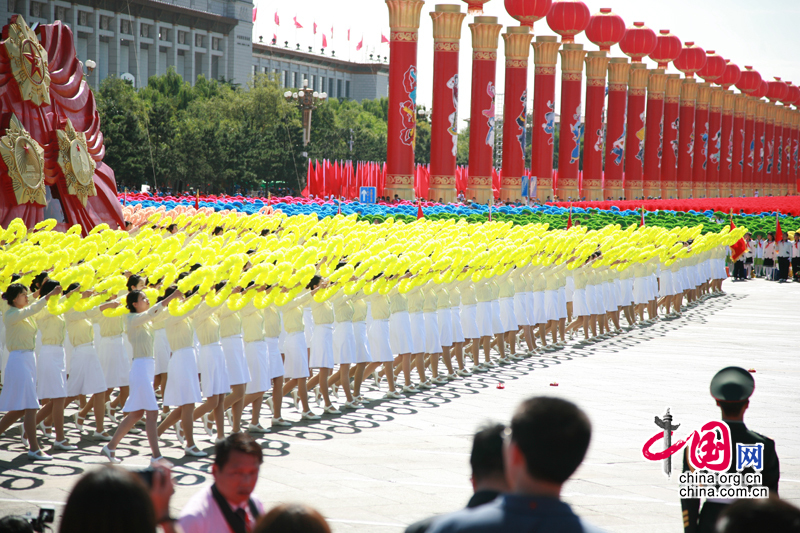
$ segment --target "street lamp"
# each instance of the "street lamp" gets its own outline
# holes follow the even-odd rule
[[[303,145],[306,146],[310,141],[310,132],[312,111],[316,108],[318,103],[328,98],[325,92],[320,93],[316,91],[308,91],[308,80],[303,80],[303,89],[297,92],[285,91],[284,96],[287,102],[294,103],[303,111]]]

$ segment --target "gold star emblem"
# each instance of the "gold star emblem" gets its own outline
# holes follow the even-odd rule
[[[18,205],[35,202],[46,206],[46,200],[44,178],[44,150],[31,136],[16,116],[12,115],[9,127],[6,131],[6,135],[0,138],[0,153],[8,169]]]
[[[56,130],[59,147],[58,163],[64,174],[69,193],[78,197],[82,204],[86,206],[88,196],[96,196],[97,194],[93,178],[97,163],[90,157],[84,132],[76,131],[71,120],[67,119],[65,130]]]
[[[12,73],[17,82],[22,98],[32,102],[36,105],[50,104],[49,90],[50,78],[47,52],[40,44],[36,35],[28,26],[21,15],[15,15],[9,25],[8,37],[3,43],[9,56]]]

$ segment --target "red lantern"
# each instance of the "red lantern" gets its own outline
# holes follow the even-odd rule
[[[693,78],[695,73],[702,69],[705,65],[706,61],[706,55],[704,50],[700,47],[696,46],[694,42],[686,42],[683,47],[679,56],[674,61],[674,65],[678,70],[682,71],[687,78]]]
[[[706,53],[706,64],[697,74],[707,82],[717,82],[723,75],[726,69],[726,61],[712,50],[708,50]]]
[[[800,88],[791,84],[791,82],[787,82],[788,86],[788,91],[787,96],[784,100],[785,103],[797,105],[800,101]]]
[[[761,75],[750,66],[745,66],[745,71],[742,72],[739,80],[736,86],[742,93],[749,95],[758,89],[762,80]]]
[[[767,82],[763,80],[762,81],[758,89],[750,95],[756,98],[759,99],[766,97],[768,93],[769,87]]]
[[[558,0],[553,3],[551,8],[546,17],[548,24],[553,31],[562,36],[562,43],[570,43],[574,42],[574,37],[585,30],[589,23],[590,16],[590,12],[587,6],[581,0]]]
[[[669,32],[669,30],[661,29],[656,40],[656,47],[650,55],[651,59],[659,64],[657,68],[666,69],[669,63],[674,61],[680,55],[682,47],[682,43],[679,38]]]
[[[545,17],[551,8],[552,0],[505,0],[505,8],[509,15],[525,26],[532,27],[533,23]]]
[[[483,14],[483,4],[491,0],[462,0],[467,4],[468,8],[468,13],[473,15],[478,14]]]
[[[599,47],[601,51],[610,51],[611,46],[619,43],[623,38],[625,31],[625,24],[622,18],[612,12],[611,8],[601,8],[600,12],[590,17],[589,24],[585,30],[587,38],[593,43]]]
[[[645,26],[644,22],[634,22],[633,26],[626,29],[625,33],[620,43],[620,48],[623,52],[630,57],[633,63],[641,63],[643,58],[652,53],[657,44],[657,38],[655,32],[651,29]]]
[[[773,81],[766,82],[768,89],[766,96],[772,102],[784,101],[784,99],[788,96],[789,90],[789,86],[778,77],[775,77]]]
[[[718,84],[726,90],[728,90],[732,86],[738,83],[741,73],[740,69],[737,65],[730,62],[730,60],[726,60],[726,68],[723,74],[717,81]]]

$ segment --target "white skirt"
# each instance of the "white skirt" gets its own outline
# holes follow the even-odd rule
[[[614,285],[612,281],[608,281],[603,283],[603,289],[605,297],[606,306],[606,312],[612,312],[616,311],[618,307],[618,303],[616,290]]]
[[[516,320],[519,325],[526,326],[530,324],[527,308],[528,293],[523,292],[514,294],[514,312]]]
[[[167,373],[170,359],[171,350],[165,329],[156,329],[154,332],[154,348],[155,370],[156,375]]]
[[[567,302],[572,302],[574,299],[574,292],[575,288],[573,276],[570,275],[565,278],[566,283],[565,288],[565,296]]]
[[[125,339],[123,335],[119,335],[112,337],[99,337],[98,342],[98,354],[103,371],[107,387],[114,388],[128,386],[130,377],[131,360],[127,352]]]
[[[588,309],[586,299],[586,290],[583,288],[576,288],[573,292],[573,316],[578,317],[583,317],[588,316],[591,314]]]
[[[504,297],[499,300],[500,316],[504,332],[517,331],[518,329],[518,323],[515,315],[514,302],[514,297]]]
[[[532,293],[533,307],[533,312],[534,314],[532,322],[534,324],[546,324],[548,320],[545,310],[545,291],[537,291]]]
[[[335,364],[352,364],[356,362],[355,358],[356,342],[353,323],[349,321],[343,322],[336,322],[333,327],[333,332],[332,336],[333,344],[333,360]]]
[[[667,270],[662,270],[659,281],[659,296],[664,297],[673,296],[672,287],[672,275],[671,271]]]
[[[359,322],[353,322],[353,329],[355,337],[355,363],[368,363],[372,362],[371,353],[368,338],[368,329],[366,321]]]
[[[470,338],[489,337],[495,333],[492,326],[492,306],[490,301],[477,302],[477,325],[479,337],[472,337]],[[466,326],[465,329],[465,337],[466,333]]]
[[[327,368],[332,369],[334,365],[333,342],[333,324],[315,324],[312,338],[309,368]]]
[[[262,393],[271,389],[268,346],[265,340],[251,342],[245,343],[245,353],[250,376],[251,378],[246,387],[246,394]]]
[[[221,339],[223,350],[228,371],[228,377],[230,386],[245,384],[251,381],[251,377],[248,368],[248,364],[244,349],[244,343],[242,335],[233,335]]]
[[[439,327],[440,340],[443,347],[447,346],[448,347],[453,345],[453,327],[450,308],[437,309],[437,319]]]
[[[412,334],[411,337],[411,353],[415,354],[424,353],[426,346],[426,335],[425,320],[422,312],[416,313],[409,313]]]
[[[633,290],[634,279],[632,278],[622,279],[622,306],[628,306],[632,305],[634,301]]]
[[[309,369],[307,348],[304,331],[297,331],[299,332],[287,333],[284,343],[284,352],[286,356],[285,365],[285,379],[309,378]]]
[[[200,349],[200,367],[202,386],[202,392],[204,397],[209,398],[221,394],[227,394],[231,390],[225,354],[221,342],[216,342],[206,345],[202,345]]]
[[[545,305],[544,313],[547,321],[556,321],[559,319],[558,304],[558,290],[546,290],[544,293],[544,307]]]
[[[646,304],[649,300],[648,296],[649,292],[647,286],[647,279],[644,277],[636,277],[634,280],[634,286],[633,291],[635,304]]]
[[[505,333],[504,325],[503,325],[501,317],[500,305],[499,300],[491,300],[490,304],[491,306],[491,323],[492,333],[495,335]]]
[[[15,351],[10,351],[4,372],[5,380],[3,389],[0,393],[0,412],[16,411],[30,409],[39,409],[36,381],[36,359],[33,351]]]
[[[460,321],[463,335],[465,339],[478,339],[482,336],[480,326],[478,325],[477,314],[478,305],[473,304],[471,305],[466,305],[461,307],[460,312]]]
[[[202,402],[202,396],[198,379],[198,371],[195,351],[194,347],[186,347],[173,352],[169,361],[167,383],[163,398],[163,406],[175,407]]]
[[[131,366],[130,379],[130,392],[122,412],[128,413],[142,410],[147,411],[159,411],[154,389],[155,363],[154,358],[142,357],[134,360]]]
[[[406,310],[390,314],[389,323],[389,340],[391,352],[395,354],[408,354],[412,353],[412,340],[410,316]],[[378,358],[373,348],[373,357]]]
[[[567,300],[566,299],[566,291],[565,287],[559,287],[557,292],[558,298],[558,305],[559,319],[566,319],[568,314],[566,304]]]
[[[465,337],[463,332],[460,307],[451,307],[451,315],[452,337],[454,343],[460,343],[465,342]]]
[[[423,313],[425,333],[425,353],[432,354],[437,354],[442,353],[442,345],[439,328],[437,311]]]
[[[44,345],[40,348],[36,366],[37,374],[37,395],[39,399],[46,399],[63,398],[67,397],[67,387],[66,358],[63,346],[48,345]]]
[[[371,358],[375,362],[387,363],[393,361],[393,352],[390,341],[392,328],[389,319],[373,319],[368,329],[368,338]]]
[[[268,337],[266,340],[269,358],[269,364],[270,380],[280,377],[283,377],[285,372],[283,359],[281,355],[282,352],[279,345],[280,343],[279,338],[272,338]]]
[[[596,315],[604,313],[604,309],[598,301],[598,296],[597,285],[587,284],[585,288],[585,296],[587,308],[591,316],[592,315]]]
[[[76,347],[73,350],[70,366],[70,370],[67,382],[67,392],[69,397],[81,395],[90,395],[105,392],[107,388],[101,363],[93,344],[89,343]]]

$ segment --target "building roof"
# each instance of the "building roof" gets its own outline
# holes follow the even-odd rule
[[[389,69],[389,65],[380,63],[358,63],[346,61],[339,58],[306,52],[289,48],[253,42],[253,52],[254,56],[263,56],[279,60],[288,60],[306,64],[310,64],[325,67],[334,70],[343,71],[355,74],[375,74],[382,73],[388,75]]]
[[[168,0],[164,1],[156,0],[130,0],[126,2],[119,0],[79,0],[77,5],[85,5],[97,9],[129,14],[133,17],[140,17],[152,19],[161,22],[201,29],[218,33],[227,34],[239,23],[237,19],[205,11],[177,5]]]

